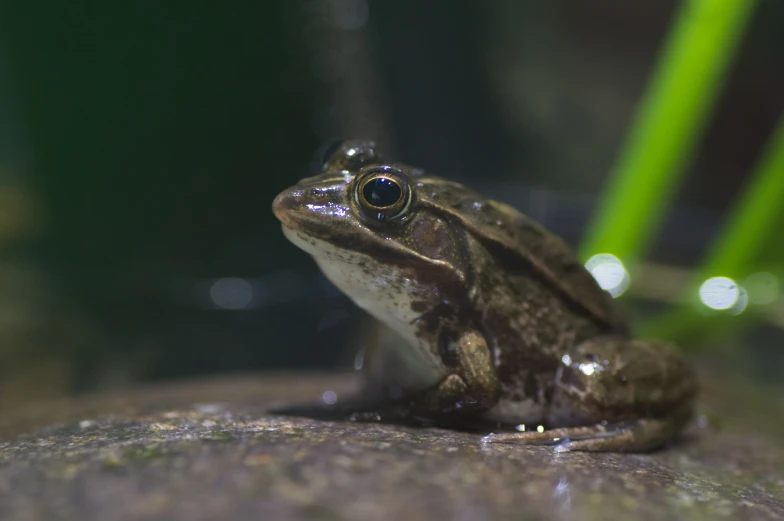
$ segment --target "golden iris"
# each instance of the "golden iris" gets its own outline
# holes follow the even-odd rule
[[[410,199],[410,190],[407,183],[403,177],[387,169],[364,173],[355,186],[355,198],[360,207],[365,214],[380,221],[384,221],[398,218],[407,210]]]

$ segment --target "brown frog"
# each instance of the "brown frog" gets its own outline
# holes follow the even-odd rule
[[[368,405],[349,401],[344,410],[386,418],[409,417],[467,421],[489,421],[527,431],[485,435],[482,441],[556,445],[556,450],[637,451],[658,447],[678,432],[690,417],[697,388],[694,373],[682,357],[663,342],[633,339],[610,298],[562,240],[510,206],[485,198],[461,185],[407,165],[384,162],[372,141],[341,141],[325,156],[321,175],[304,179],[278,195],[272,206],[287,238],[312,256],[326,276],[353,301],[389,328],[390,334],[381,348],[367,354],[375,396],[384,388],[383,398],[373,398]]]

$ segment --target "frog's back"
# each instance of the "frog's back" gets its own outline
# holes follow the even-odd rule
[[[600,288],[593,276],[586,270],[571,248],[560,238],[507,204],[485,198],[460,184],[431,176],[424,176],[418,179],[421,184],[419,191],[422,204],[431,205],[459,220],[474,238],[493,253],[533,270],[537,278],[557,293],[572,306],[602,325],[602,329],[620,331],[625,330],[625,323],[618,314],[610,295]]]

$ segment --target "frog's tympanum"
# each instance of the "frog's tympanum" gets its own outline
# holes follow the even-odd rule
[[[358,305],[389,328],[388,339],[364,357],[372,384],[368,388],[378,399],[345,403],[345,412],[388,418],[400,417],[487,422],[527,429],[488,435],[482,441],[556,445],[556,450],[637,451],[658,447],[678,432],[690,417],[697,388],[694,374],[683,358],[664,343],[631,338],[611,299],[562,240],[508,205],[488,199],[458,184],[403,164],[384,162],[372,141],[342,141],[324,156],[322,173],[305,179],[277,196],[272,207],[288,239],[313,257],[325,275]]]

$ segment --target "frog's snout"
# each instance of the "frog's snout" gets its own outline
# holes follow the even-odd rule
[[[272,210],[275,216],[284,224],[289,224],[292,219],[294,213],[301,204],[301,191],[297,190],[287,189],[276,196],[272,204]]]
[[[299,184],[285,190],[276,196],[272,205],[272,210],[277,219],[284,225],[290,228],[297,229],[309,228],[321,226],[325,218],[322,211],[323,202],[320,206],[314,200],[314,188]]]

